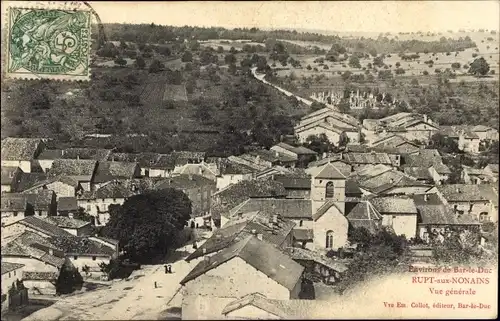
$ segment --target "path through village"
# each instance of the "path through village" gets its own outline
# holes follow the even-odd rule
[[[182,301],[182,297],[179,291],[181,287],[179,283],[200,260],[194,260],[187,263],[184,259],[189,253],[194,251],[191,245],[177,250],[183,254],[178,260],[171,264],[173,274],[165,274],[164,264],[158,265],[143,265],[140,270],[135,271],[125,280],[115,280],[108,286],[95,290],[62,298],[51,306],[35,312],[23,320],[27,321],[36,320],[105,320],[172,319],[180,319],[180,309]],[[204,242],[198,242],[199,246]],[[157,288],[153,285],[157,282]]]

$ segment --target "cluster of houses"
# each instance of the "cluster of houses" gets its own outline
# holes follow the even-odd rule
[[[403,113],[377,120],[366,120],[361,124],[350,116],[326,108],[307,115],[295,127],[298,142],[305,142],[310,135],[324,134],[335,144],[344,133],[350,141],[342,152],[320,155],[304,146],[282,142],[268,149],[254,149],[228,158],[210,157],[201,152],[143,153],[118,153],[108,149],[80,148],[50,149],[45,139],[27,138],[4,138],[1,152],[2,294],[4,281],[22,280],[32,294],[53,293],[55,280],[63,263],[69,261],[88,277],[101,277],[100,264],[120,255],[117,241],[96,236],[95,227],[106,225],[110,216],[110,208],[121,205],[132,196],[149,191],[173,188],[183,191],[192,202],[193,214],[189,225],[212,228],[213,235],[186,259],[200,261],[181,282],[183,297],[183,318],[237,318],[250,315],[259,318],[283,318],[322,317],[321,312],[329,308],[318,301],[307,300],[307,279],[313,278],[328,285],[337,282],[347,269],[348,256],[357,246],[348,239],[352,229],[362,227],[372,234],[386,228],[416,243],[432,243],[445,238],[452,231],[472,231],[480,237],[483,223],[498,223],[498,164],[489,164],[483,169],[463,167],[461,184],[446,184],[451,172],[437,149],[425,149],[414,140],[427,141],[441,128],[425,116]],[[496,140],[493,129],[487,136],[477,136],[484,140]]]

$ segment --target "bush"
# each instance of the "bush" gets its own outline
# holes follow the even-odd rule
[[[423,75],[427,76],[428,74],[429,76],[429,72],[425,70],[424,72],[423,70]]]
[[[60,270],[59,276],[57,280],[55,285],[57,294],[68,294],[80,289],[83,284],[83,278],[81,275],[69,260],[70,259],[66,259],[62,266]]]

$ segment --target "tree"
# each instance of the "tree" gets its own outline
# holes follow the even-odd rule
[[[454,140],[451,138],[447,137],[440,133],[435,133],[435,134],[431,136],[431,138],[429,142],[429,147],[433,149],[437,149],[446,153],[459,153],[460,151],[458,147],[458,143]]]
[[[229,51],[231,54],[236,54],[237,52],[238,51],[234,48],[236,47],[231,47]]]
[[[414,77],[411,81],[411,85],[414,86],[418,86],[419,84],[418,80],[415,78]]]
[[[141,69],[145,68],[146,64],[144,58],[143,58],[140,56],[139,55],[136,59],[135,64],[137,68]]]
[[[454,69],[460,69],[461,67],[460,63],[456,62],[455,62],[451,64],[451,67]]]
[[[123,67],[123,66],[127,65],[127,61],[122,57],[119,57],[114,60],[115,64],[116,64]]]
[[[323,154],[323,153],[335,151],[335,145],[329,141],[328,136],[327,138],[326,134],[323,133],[319,135],[310,135],[306,140],[306,144],[305,142],[304,146],[318,153],[319,154]]]
[[[338,143],[339,147],[344,147],[348,144],[350,140],[348,136],[345,132],[342,132],[339,137],[339,141]]]
[[[373,65],[379,67],[383,67],[384,65],[383,57],[382,56],[378,56],[373,59]]]
[[[222,46],[218,46],[217,49],[217,53],[223,53],[224,52],[224,48]]]
[[[224,59],[226,64],[235,64],[236,62],[236,58],[233,53],[232,55],[231,53],[229,54],[227,54]]]
[[[483,57],[482,57],[475,59],[473,63],[471,63],[469,69],[468,73],[478,76],[483,76],[487,74],[490,69],[490,66]]]
[[[181,61],[184,62],[192,62],[193,58],[193,56],[191,52],[192,51],[185,51],[181,58]]]
[[[151,63],[148,70],[150,74],[151,73],[156,73],[160,71],[164,68],[164,64],[159,61],[155,59]]]
[[[313,101],[310,107],[311,108],[311,112],[313,112],[321,109],[326,108],[326,105],[324,103],[316,102],[318,101]]]
[[[59,275],[55,285],[57,294],[68,294],[80,289],[83,284],[83,278],[67,257],[60,269]]]
[[[361,68],[360,62],[358,57],[354,55],[351,55],[349,59],[349,63],[348,63],[350,67],[355,68]]]
[[[107,236],[118,240],[127,257],[136,262],[149,262],[156,256],[166,254],[167,250],[176,246],[182,229],[190,218],[191,212],[191,202],[187,196],[182,191],[171,188],[166,189],[133,196],[126,200],[124,204],[110,213],[110,219],[103,232]]]
[[[348,71],[345,71],[341,76],[344,81],[347,82],[349,81],[352,75],[352,72]]]

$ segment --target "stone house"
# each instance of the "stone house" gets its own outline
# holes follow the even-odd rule
[[[390,228],[398,235],[402,235],[409,239],[415,238],[417,234],[417,209],[412,198],[408,197],[396,197],[393,196],[389,197],[377,197],[371,198],[368,200],[382,217],[381,225]]]
[[[53,191],[56,195],[57,198],[66,197],[75,197],[79,193],[83,192],[83,188],[79,182],[75,179],[71,177],[65,176],[58,176],[56,177],[50,177],[49,179],[39,182],[35,183],[32,187],[28,188],[23,191],[25,193],[38,193],[46,190]]]
[[[430,242],[432,234],[441,234],[444,238],[451,230],[462,229],[478,232],[479,230],[480,223],[475,216],[466,214],[460,215],[456,213],[442,201],[441,197],[437,193],[429,194],[414,195],[412,196],[418,212],[417,236],[426,243]]]
[[[278,182],[282,184],[285,189],[287,194],[286,198],[295,199],[309,199],[311,195],[311,177],[307,176],[306,177],[302,176],[297,176],[292,174],[290,175],[273,175],[273,179]]]
[[[54,161],[58,159],[88,160],[103,161],[107,160],[108,156],[111,154],[111,150],[107,149],[91,148],[68,148],[64,149],[45,149],[39,154],[37,158],[37,162],[42,171],[46,173],[50,170]]]
[[[13,283],[17,281],[22,279],[22,273],[24,266],[23,264],[6,262],[2,260],[1,265],[1,294],[7,294],[9,290]]]
[[[222,190],[231,184],[235,184],[241,181],[245,180],[249,180],[253,179],[256,171],[254,168],[241,164],[231,162],[227,161],[220,164],[219,174],[216,178],[216,188],[218,191]]]
[[[370,137],[375,137],[381,134],[384,136],[388,134],[394,134],[402,137],[410,141],[416,140],[424,142],[429,141],[433,134],[439,131],[439,127],[426,115],[422,115],[414,113],[403,112],[376,120],[370,119],[366,119],[363,121],[363,125],[367,130],[365,134]]]
[[[97,164],[97,166],[94,178],[92,182],[92,190],[96,190],[104,185],[109,182],[118,179],[132,179],[141,177],[141,169],[138,163],[134,162],[103,161],[102,161]]]
[[[49,177],[53,177],[64,176],[68,177],[78,182],[84,191],[91,191],[93,187],[94,179],[96,174],[97,168],[97,161],[93,160],[71,159],[57,159],[53,161],[52,166],[48,173]]]
[[[58,216],[71,217],[73,217],[73,215],[77,214],[79,210],[77,198],[75,197],[60,197],[57,202],[57,212]]]
[[[458,148],[463,151],[467,153],[475,154],[479,153],[479,148],[481,140],[477,134],[476,133],[469,130],[462,130],[460,133],[458,144]]]
[[[308,163],[315,160],[317,156],[316,152],[302,146],[295,147],[290,145],[283,142],[278,143],[278,144],[271,147],[269,150],[274,151],[279,153],[288,155],[296,159],[296,167],[302,168],[306,167]]]
[[[255,292],[255,289],[270,298],[281,299],[297,299],[301,291],[303,267],[272,245],[253,236],[248,236],[211,257],[205,256],[204,260],[197,264],[180,283],[183,287],[183,295],[207,295],[231,297],[240,297]]]
[[[369,143],[369,147],[373,149],[386,150],[392,150],[402,154],[409,154],[414,153],[420,150],[419,145],[397,134],[389,134],[384,135],[380,135]]]
[[[1,168],[1,191],[2,193],[9,192],[13,192],[17,190],[17,186],[21,176],[23,172],[19,167],[3,166]]]
[[[25,173],[29,173],[37,169],[36,158],[45,148],[45,144],[43,140],[38,138],[19,138],[7,137],[1,141],[1,166],[18,167]]]
[[[1,222],[2,226],[10,224],[23,219],[27,215],[31,214],[27,200],[26,196],[21,194],[16,194],[11,193],[2,195],[1,200],[0,198],[1,204],[0,210],[1,212]]]
[[[498,192],[497,187],[491,184],[469,185],[471,184],[451,184],[438,186],[438,193],[445,204],[451,208],[455,214],[460,215],[469,214],[473,216],[480,222],[498,222]]]
[[[45,221],[58,227],[71,234],[75,236],[87,236],[93,234],[94,229],[90,222],[83,221],[81,220],[63,216],[50,216],[43,219]]]

